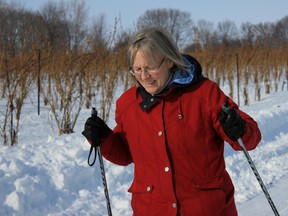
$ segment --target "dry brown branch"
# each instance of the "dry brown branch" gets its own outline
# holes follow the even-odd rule
[[[64,134],[72,133],[85,100],[83,88],[83,75],[94,57],[92,54],[88,54],[66,53],[66,55],[61,55],[53,56],[50,60],[48,64],[44,68],[48,75],[47,79],[43,79],[42,83],[43,95],[47,100],[57,125],[59,135]]]
[[[6,76],[7,90],[4,95],[6,98],[6,104],[4,112],[0,111],[3,118],[3,121],[1,125],[1,135],[4,141],[4,145],[13,145],[17,144],[17,139],[20,128],[20,123],[21,111],[23,107],[24,101],[27,97],[29,93],[30,88],[33,82],[33,73],[32,69],[35,63],[34,53],[29,53],[25,54],[21,54],[16,56],[7,56],[2,59],[1,70],[5,72]]]

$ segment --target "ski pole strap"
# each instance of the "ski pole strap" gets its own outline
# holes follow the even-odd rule
[[[90,151],[89,150],[88,160],[87,161],[89,166],[93,166],[95,163],[97,155],[97,148],[91,144]],[[94,158],[92,162],[90,162],[90,158],[92,154],[93,150],[94,148]]]

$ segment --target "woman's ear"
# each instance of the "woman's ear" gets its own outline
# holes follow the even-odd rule
[[[168,62],[168,66],[170,70],[174,65],[172,61],[172,60],[169,59]]]

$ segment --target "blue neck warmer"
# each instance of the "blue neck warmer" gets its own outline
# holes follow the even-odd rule
[[[173,74],[171,79],[169,80],[167,86],[165,87],[169,87],[175,85],[179,86],[178,85],[182,86],[183,85],[187,85],[191,83],[194,77],[195,66],[188,61],[184,56],[183,58],[186,65],[187,65],[189,69],[184,71],[182,71],[179,69],[175,70]]]

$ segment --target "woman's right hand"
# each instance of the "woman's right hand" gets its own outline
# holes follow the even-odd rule
[[[92,116],[87,119],[84,126],[84,131],[82,132],[83,136],[85,136],[89,143],[94,146],[99,146],[101,142],[101,140],[107,138],[112,130],[111,130],[103,120],[97,116]]]

